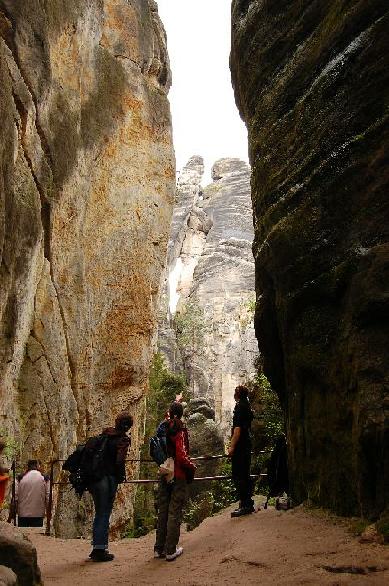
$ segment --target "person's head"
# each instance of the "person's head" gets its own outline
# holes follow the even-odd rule
[[[133,417],[127,412],[122,412],[116,417],[115,422],[115,429],[119,431],[126,432],[130,431],[129,430],[133,425]]]
[[[34,470],[38,470],[39,468],[39,461],[35,459],[32,459],[28,461],[27,466],[27,470],[29,471]]]
[[[249,391],[249,389],[242,385],[240,385],[235,388],[234,397],[235,401],[239,401],[243,400],[244,401],[248,401]]]
[[[6,442],[5,441],[0,439],[0,454],[2,453],[6,446]]]
[[[173,418],[181,419],[183,415],[183,406],[180,402],[174,401],[171,405],[169,409],[169,413],[170,419],[175,419]]]

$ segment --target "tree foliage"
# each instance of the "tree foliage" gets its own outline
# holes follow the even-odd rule
[[[141,448],[141,459],[149,459],[149,439],[155,434],[157,426],[163,418],[168,408],[177,396],[181,394],[185,401],[187,390],[186,378],[184,374],[171,372],[166,365],[163,355],[159,352],[154,355],[151,366],[149,382],[149,392],[146,401],[145,441]],[[156,486],[152,484],[148,485],[138,485],[136,493],[134,507],[134,522],[127,528],[126,537],[139,537],[146,534],[155,528],[156,516],[155,506]],[[145,479],[157,477],[157,465],[152,463],[146,463],[140,465],[140,477]]]
[[[163,418],[168,408],[177,395],[182,394],[184,399],[186,394],[187,389],[186,376],[182,373],[174,373],[167,368],[163,355],[158,351],[153,358],[150,372],[149,385],[149,393],[146,400],[146,427],[145,434],[147,439],[153,435],[158,424]]]
[[[174,317],[174,327],[176,334],[177,343],[181,350],[185,354],[193,354],[197,348],[201,347],[204,341],[204,337],[206,326],[204,312],[196,299],[193,299],[186,303]]]
[[[250,390],[250,398],[253,409],[255,413],[255,417],[252,425],[253,447],[254,456],[253,461],[253,473],[259,473],[275,444],[277,437],[284,432],[284,416],[279,399],[259,365],[257,365],[258,372],[247,384]],[[265,451],[265,454],[261,454],[260,451]]]

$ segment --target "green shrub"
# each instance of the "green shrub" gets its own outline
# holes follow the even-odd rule
[[[127,528],[124,537],[137,538],[146,535],[156,527],[155,493],[156,485],[138,485],[136,492],[134,506],[134,514],[133,523],[130,523]]]
[[[182,394],[186,400],[187,386],[185,374],[172,372],[166,367],[163,355],[158,351],[153,358],[151,366],[149,382],[149,392],[146,401],[146,415],[145,432],[147,448],[149,439],[155,432],[158,423],[162,420],[167,409],[177,395]]]
[[[353,534],[353,535],[358,536],[362,535],[365,530],[369,525],[370,522],[365,519],[361,518],[355,518],[350,520],[350,529]]]
[[[0,430],[0,437],[6,444],[6,445],[3,451],[3,456],[9,460],[12,460],[19,456],[21,451],[21,444],[14,438],[7,435]]]
[[[252,425],[253,451],[254,455],[252,465],[252,472],[258,474],[263,470],[269,457],[278,436],[284,432],[284,416],[278,396],[273,390],[268,380],[262,371],[261,367],[257,362],[258,373],[250,380],[246,384],[250,390],[250,399],[255,415]],[[258,490],[263,494],[268,491],[267,481],[262,479]]]
[[[380,519],[376,524],[377,531],[382,535],[384,539],[384,543],[387,544],[389,543],[389,512],[387,512],[382,515]]]
[[[240,323],[243,330],[244,330],[253,322],[255,313],[256,305],[256,301],[255,297],[250,298],[244,302],[241,306],[241,312]]]
[[[235,488],[233,483],[231,479],[227,480],[217,481],[212,481],[213,508],[212,513],[214,514],[227,507],[231,504],[236,501],[236,497]],[[224,460],[220,471],[221,475],[231,476],[231,460]]]
[[[184,520],[186,523],[188,532],[194,529],[204,520],[212,515],[214,504],[212,491],[206,491],[197,496],[193,500],[190,499],[186,507],[184,515]]]
[[[186,522],[188,531],[192,530],[208,517],[212,516],[236,501],[236,494],[232,479],[224,480],[211,481],[211,488],[198,495],[193,499],[190,499],[186,508],[184,516],[184,521]],[[231,462],[228,460],[222,463],[220,471],[220,475],[231,476]]]
[[[149,382],[149,393],[146,399],[145,439],[140,452],[140,457],[146,460],[150,459],[149,452],[149,440],[155,433],[157,426],[164,417],[166,411],[176,396],[182,394],[185,401],[187,392],[186,375],[170,371],[165,364],[164,357],[159,352],[154,355],[151,366]],[[134,515],[133,522],[128,525],[125,533],[125,537],[141,537],[154,529],[156,524],[155,495],[156,485],[137,485],[134,506]],[[141,463],[140,468],[140,477],[144,479],[157,478],[157,465],[153,463]]]
[[[173,324],[176,334],[177,343],[180,349],[183,354],[193,354],[197,348],[200,348],[203,344],[206,325],[206,321],[204,316],[204,312],[198,301],[194,299],[186,303],[175,315]]]

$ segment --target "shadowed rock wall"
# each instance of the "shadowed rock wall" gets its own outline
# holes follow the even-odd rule
[[[75,442],[111,423],[118,412],[128,408],[141,423],[159,283],[166,252],[175,175],[167,91],[171,81],[163,27],[154,0],[110,0],[70,1],[0,0],[0,103],[2,123],[0,129],[0,319],[1,429],[16,436],[21,445],[21,461],[35,455],[45,461],[66,456]],[[115,516],[118,527],[131,509],[128,488],[120,492],[121,512]],[[65,510],[59,530],[70,537],[74,532],[74,523]],[[137,450],[140,442],[137,427],[133,433],[133,451]]]
[[[338,511],[376,517],[388,503],[389,481],[388,417],[389,362],[387,349],[389,338],[389,211],[388,207],[389,87],[389,11],[387,1],[252,1],[234,0],[233,9],[231,66],[237,104],[248,127],[252,170],[252,195],[255,219],[255,253],[257,300],[256,328],[268,378],[281,397],[287,413],[291,482],[297,500],[308,498]]]

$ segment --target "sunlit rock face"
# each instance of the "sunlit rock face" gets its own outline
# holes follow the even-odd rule
[[[254,332],[251,308],[254,297],[254,263],[251,250],[253,236],[252,213],[250,195],[250,173],[248,165],[238,159],[221,159],[214,164],[212,171],[213,183],[202,189],[203,163],[201,157],[193,157],[180,175],[177,188],[173,224],[169,246],[169,297],[170,307],[169,318],[174,324],[174,330],[168,320],[162,321],[159,331],[159,346],[167,357],[170,367],[177,371],[185,367],[188,377],[191,397],[206,397],[215,409],[216,422],[227,436],[234,402],[233,395],[235,386],[244,382],[252,375],[257,348]]]
[[[265,360],[265,371],[283,400],[287,415],[291,480],[296,500],[308,498],[342,513],[362,514],[374,518],[383,510],[388,498],[389,475],[388,408],[388,340],[389,228],[388,199],[388,119],[389,57],[387,35],[389,24],[389,6],[381,1],[351,3],[329,2],[233,1],[231,68],[237,103],[249,133],[255,227],[255,251],[257,300],[256,330]]]
[[[168,237],[175,178],[170,116],[167,93],[171,81],[164,33],[154,1],[94,0],[87,2],[79,0],[42,2],[4,0],[0,2],[0,104],[2,115],[0,130],[0,238],[1,252],[0,307],[1,428],[21,441],[21,462],[36,455],[44,461],[66,456],[77,441],[113,423],[116,413],[128,408],[136,418],[132,445],[135,453],[139,445],[138,432],[146,390],[157,297]],[[115,513],[114,526],[119,527],[130,511],[129,490],[121,490],[121,511]],[[58,531],[69,536],[75,534],[70,512],[59,513]]]

